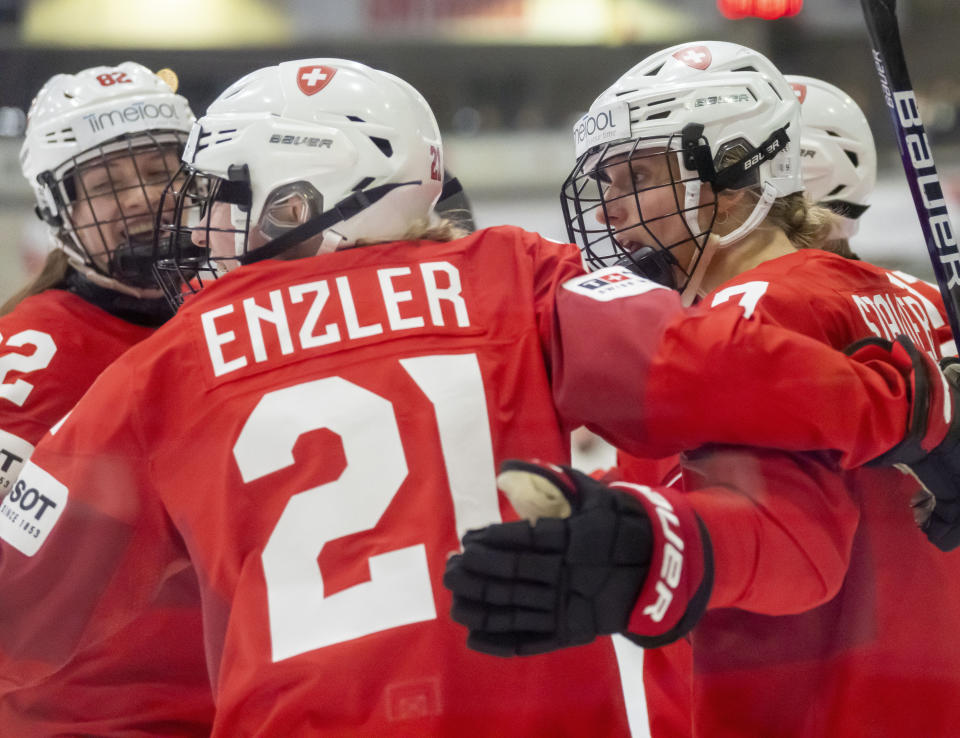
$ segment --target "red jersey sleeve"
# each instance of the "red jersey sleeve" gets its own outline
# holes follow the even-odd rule
[[[26,299],[12,312],[0,318],[0,495],[7,493],[36,444],[49,428],[66,414],[104,368],[135,343],[149,335],[151,329],[125,322],[63,290],[51,289]]]
[[[811,454],[713,447],[684,456],[684,487],[694,490],[687,496],[709,531],[715,556],[715,578],[709,608],[732,607],[772,615],[800,613],[831,599],[842,585],[859,519],[859,505],[849,491],[843,476]]]
[[[0,575],[6,594],[0,601],[0,689],[26,686],[60,668],[82,649],[95,645],[126,626],[149,605],[166,580],[189,566],[181,545],[168,534],[172,528],[158,497],[150,492],[149,459],[138,440],[135,401],[125,389],[129,385],[120,372],[107,372],[62,424],[53,428],[24,468],[10,493],[0,503]]]
[[[636,276],[624,268],[613,267],[565,282],[557,297],[557,327],[553,339],[554,395],[558,410],[576,426],[583,423],[618,447],[636,456],[661,457],[713,442],[796,450],[838,450],[843,466],[855,467],[883,453],[902,439],[908,418],[907,385],[896,367],[881,362],[859,363],[814,339],[779,327],[763,319],[744,320],[741,305],[732,303],[705,310],[683,310],[677,294]],[[838,418],[837,424],[824,425],[823,416]]]

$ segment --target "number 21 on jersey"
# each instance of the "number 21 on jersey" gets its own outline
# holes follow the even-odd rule
[[[408,469],[393,404],[388,399],[336,375],[265,393],[246,420],[232,452],[246,484],[294,464],[293,450],[298,438],[309,431],[328,429],[340,436],[347,466],[337,480],[291,495],[262,553],[274,661],[399,626],[437,618],[425,546],[418,544],[380,553],[369,558],[370,580],[327,596],[317,558],[326,542],[374,528],[407,477]],[[434,411],[455,516],[458,539],[469,529],[500,521],[492,447],[484,390],[478,360],[474,354],[423,356],[398,360],[401,367],[428,398]]]

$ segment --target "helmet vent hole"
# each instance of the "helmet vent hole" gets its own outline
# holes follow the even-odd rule
[[[843,151],[850,160],[855,167],[859,167],[859,159],[858,155],[854,152],[847,150]]]
[[[645,76],[656,76],[663,67],[664,65],[663,63],[658,66],[647,72]]]
[[[661,119],[666,118],[670,115],[671,111],[665,110],[660,112],[652,114],[647,116],[647,120]]]
[[[354,122],[365,122],[364,119],[360,118],[359,116],[351,115],[346,115],[347,119]]]
[[[393,153],[392,146],[388,139],[370,136],[370,140],[375,144],[386,157],[391,157]]]
[[[368,176],[358,182],[352,189],[354,191],[359,191],[365,189],[368,185],[374,181],[374,178]]]
[[[200,130],[196,142],[195,153],[199,152],[209,147],[209,139],[213,133],[200,127]]]
[[[837,194],[843,189],[844,185],[840,184],[835,187],[828,193],[826,197],[830,197],[835,195]]]
[[[736,72],[756,72],[758,71],[755,67],[751,66],[747,66],[730,70]]]
[[[76,142],[75,134],[72,128],[67,128],[57,131],[51,131],[45,134],[44,138],[46,143],[51,144],[72,143]]]

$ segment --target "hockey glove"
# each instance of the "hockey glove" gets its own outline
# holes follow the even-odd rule
[[[933,499],[931,504],[916,496],[913,501],[917,522],[930,541],[943,551],[949,551],[960,545],[960,413],[957,408],[960,397],[960,361],[954,358],[941,360],[941,372],[932,360],[915,346],[907,336],[900,336],[893,342],[878,338],[865,339],[848,347],[846,352],[859,361],[868,361],[874,356],[894,361],[910,378],[911,410],[908,429],[904,440],[879,457],[869,462],[870,466],[893,465],[913,475]]]
[[[474,650],[501,656],[533,654],[589,643],[598,635],[623,633],[643,647],[661,646],[685,635],[704,612],[712,584],[712,557],[707,532],[680,494],[667,491],[662,495],[645,487],[620,483],[612,487],[572,469],[511,460],[503,463],[498,483],[520,514],[533,519],[496,525],[468,532],[463,539],[463,553],[449,559],[443,582],[453,592],[452,618],[469,629],[468,646]]]

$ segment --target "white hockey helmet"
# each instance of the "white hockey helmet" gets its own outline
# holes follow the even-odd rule
[[[789,75],[785,77],[794,89],[801,104],[801,137],[800,141],[802,172],[808,198],[835,211],[840,217],[835,237],[849,238],[855,234],[859,225],[858,219],[869,206],[868,201],[876,183],[877,154],[870,126],[860,107],[841,89],[825,81],[807,76]]]
[[[587,263],[593,268],[653,258],[652,273],[663,276],[688,297],[696,288],[710,256],[704,253],[715,215],[715,199],[706,204],[701,199],[701,183],[707,182],[715,194],[726,189],[756,188],[760,197],[752,213],[741,226],[711,244],[725,246],[740,240],[761,223],[775,199],[803,190],[799,158],[799,103],[785,78],[765,56],[747,47],[727,42],[703,41],[676,45],[651,55],[636,65],[599,96],[573,129],[578,163],[564,185],[561,198],[570,239],[580,245]],[[676,212],[682,214],[690,233],[684,242],[694,241],[698,252],[693,262],[680,266],[669,252],[676,244],[662,244],[647,227],[650,243],[626,247],[617,240],[617,234],[637,227],[638,222],[614,228],[591,224],[597,211],[606,212],[602,171],[607,160],[649,151],[670,152],[676,163],[673,185],[680,188]],[[638,224],[647,226],[642,212]]]
[[[229,87],[215,100],[193,130],[183,157],[188,172],[210,178],[209,199],[230,201],[235,235],[235,255],[242,264],[272,256],[322,233],[321,250],[328,251],[356,243],[397,240],[418,221],[430,218],[442,188],[443,166],[440,131],[428,103],[411,85],[391,74],[351,61],[326,57],[286,62],[252,72]],[[280,222],[274,216],[277,204],[300,200],[301,223]],[[193,227],[210,230],[209,208],[202,208],[208,220]],[[261,244],[250,242],[251,230],[257,229]]]
[[[149,269],[153,235],[143,237],[137,246],[123,240],[112,249],[103,232],[115,229],[124,230],[130,213],[119,205],[120,188],[115,187],[105,196],[118,203],[112,220],[96,220],[79,229],[73,217],[79,204],[93,199],[78,183],[77,171],[120,158],[156,151],[172,151],[172,170],[156,174],[156,182],[148,181],[137,167],[138,181],[126,187],[146,194],[146,187],[163,187],[176,170],[176,161],[195,119],[185,98],[174,93],[169,84],[145,67],[132,61],[113,66],[98,66],[72,74],[56,74],[39,90],[30,107],[24,141],[20,152],[21,170],[35,192],[37,214],[50,226],[74,267],[100,285],[139,297],[153,285]],[[153,209],[155,203],[144,201],[137,210]]]

